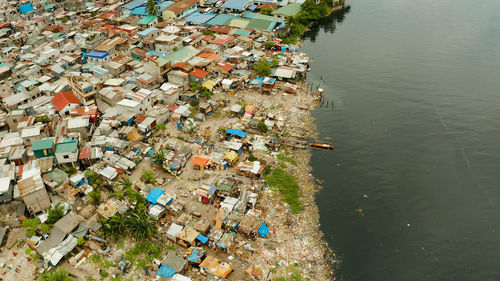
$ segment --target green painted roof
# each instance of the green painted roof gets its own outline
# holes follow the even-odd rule
[[[32,146],[32,150],[40,150],[52,148],[53,144],[53,140],[51,139],[46,139],[42,140],[38,140],[33,142]]]
[[[161,57],[159,57],[156,61],[159,67],[161,67],[169,63],[170,61],[171,60]]]
[[[56,144],[56,153],[77,152],[77,147],[78,145],[76,141],[74,142],[65,142]]]
[[[280,8],[279,8],[271,13],[273,15],[284,15],[288,17],[292,17],[299,13],[301,9],[301,4],[297,3],[292,3],[294,4],[289,4]]]
[[[157,16],[156,16],[149,15],[144,17],[136,24],[143,25],[147,25],[153,21],[153,20],[157,18]]]
[[[273,29],[277,22],[260,19],[257,19],[253,18],[255,19],[251,19],[246,28],[257,30],[267,30],[269,31]]]
[[[55,7],[55,4],[49,4],[45,6],[45,10],[49,10]]]

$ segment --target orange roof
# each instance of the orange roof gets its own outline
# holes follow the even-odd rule
[[[103,13],[99,15],[99,18],[104,19],[111,19],[117,16],[118,15],[118,11],[114,10],[116,11],[110,11]]]
[[[231,71],[234,67],[234,65],[227,63],[218,63],[217,66],[218,67],[223,69],[227,71]]]
[[[166,10],[172,11],[175,15],[177,15],[181,13],[197,3],[198,3],[198,0],[182,0],[168,7]]]
[[[206,166],[209,161],[210,161],[209,159],[198,156],[194,156],[192,160],[192,164],[198,166],[202,167]]]
[[[91,157],[91,147],[82,147],[81,146],[80,151],[79,159],[87,159]]]
[[[70,115],[72,116],[76,116],[93,115],[97,115],[98,113],[98,111],[96,107],[77,107],[79,108],[74,108],[70,110]]]
[[[203,58],[209,59],[213,61],[219,61],[222,59],[219,56],[214,53],[200,53],[198,56],[198,57]]]
[[[205,78],[209,73],[209,72],[199,69],[196,68],[192,70],[189,74],[199,78]]]
[[[60,113],[64,108],[66,106],[71,103],[74,104],[80,104],[80,101],[74,96],[72,92],[60,92],[52,98],[51,102],[56,108]]]

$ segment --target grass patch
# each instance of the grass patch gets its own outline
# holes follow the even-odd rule
[[[297,162],[293,159],[282,154],[278,154],[277,157],[277,159],[283,162],[287,162],[293,164],[291,165],[297,166]]]
[[[296,214],[302,212],[302,204],[300,200],[300,187],[293,176],[289,174],[281,167],[278,167],[273,170],[271,174],[266,177],[267,183],[271,186],[277,187],[282,196],[283,200],[290,206],[292,213]]]
[[[145,264],[150,264],[153,259],[161,259],[163,256],[163,252],[174,249],[172,245],[165,243],[157,242],[159,243],[153,243],[149,240],[142,242],[138,243],[132,248],[125,253],[124,258],[129,261],[138,268],[143,268]]]

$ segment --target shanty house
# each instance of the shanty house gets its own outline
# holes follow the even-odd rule
[[[33,142],[32,146],[32,150],[36,158],[38,159],[46,157],[52,157],[55,155],[54,152],[54,143],[53,139],[44,139],[42,140],[38,140]]]
[[[170,19],[181,18],[185,16],[190,14],[196,10],[198,6],[198,0],[182,0],[168,7],[167,9],[163,10],[162,15],[164,21],[166,21]]]
[[[56,144],[55,149],[55,156],[58,164],[70,164],[74,165],[75,161],[76,163],[78,159],[78,142],[72,139],[66,139],[61,142]]]
[[[80,101],[70,92],[60,92],[52,98],[51,102],[58,111],[61,116],[64,117],[68,116],[71,109],[80,106]]]
[[[13,186],[10,177],[1,177],[0,180],[0,202],[4,202],[9,201],[12,199],[13,195]]]
[[[51,202],[39,172],[35,170],[31,170],[23,173],[23,179],[18,182],[18,188],[20,197],[22,198],[27,208],[31,213],[35,214],[41,211],[46,210],[50,207]]]

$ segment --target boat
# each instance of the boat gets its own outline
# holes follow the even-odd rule
[[[333,150],[334,148],[334,146],[330,144],[323,143],[319,143],[311,142],[310,145],[311,147],[316,148],[324,149],[329,150]]]

